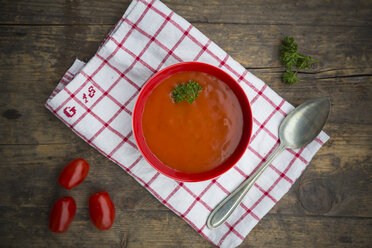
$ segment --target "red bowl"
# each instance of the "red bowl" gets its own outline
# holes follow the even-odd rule
[[[190,182],[197,182],[212,179],[219,176],[234,166],[242,156],[248,146],[252,130],[252,114],[249,102],[246,95],[240,86],[232,77],[222,70],[214,66],[208,64],[197,62],[183,62],[168,67],[160,71],[150,78],[143,87],[139,95],[134,108],[132,122],[134,136],[138,147],[144,158],[149,162],[151,166],[164,175],[179,181]],[[145,104],[148,97],[159,83],[174,74],[187,71],[196,71],[208,73],[218,78],[229,86],[238,98],[243,114],[243,130],[240,142],[235,150],[227,160],[212,170],[200,173],[187,173],[175,170],[162,163],[151,151],[146,142],[143,134],[142,125],[142,117]]]

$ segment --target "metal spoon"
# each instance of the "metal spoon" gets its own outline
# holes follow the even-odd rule
[[[292,111],[282,122],[279,128],[279,134],[280,144],[257,170],[256,172],[245,181],[234,191],[221,202],[217,206],[210,214],[207,220],[207,227],[211,229],[216,228],[225,222],[242,200],[259,177],[270,164],[278,154],[287,148],[297,149],[305,146],[315,139],[320,132],[327,121],[330,110],[330,99],[327,97],[311,100],[310,100],[302,104]]]

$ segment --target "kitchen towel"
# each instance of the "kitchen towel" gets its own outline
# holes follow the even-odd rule
[[[221,247],[237,247],[252,229],[287,192],[309,163],[314,155],[329,138],[323,131],[317,138],[303,149],[295,150],[288,149],[280,154],[258,180],[240,205],[225,223],[217,229],[211,230],[206,227],[207,216],[216,205],[255,171],[279,143],[278,136],[278,129],[282,120],[294,107],[278,95],[263,82],[249,72],[197,29],[158,0],[134,0],[122,17],[102,43],[97,52],[86,64],[77,60],[66,73],[46,103],[46,107],[78,135],[108,158],[117,164],[133,177],[161,202],[190,224],[199,234],[215,245]],[[230,170],[218,178],[198,183],[182,183],[166,177],[154,170],[141,155],[136,146],[132,131],[131,118],[134,105],[140,89],[153,74],[166,67],[184,61],[198,61],[217,66],[231,75],[242,86],[251,104],[253,115],[253,129],[250,144],[240,161]]]

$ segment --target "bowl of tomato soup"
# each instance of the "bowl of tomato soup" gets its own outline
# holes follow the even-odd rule
[[[252,129],[252,114],[249,102],[245,93],[238,83],[228,74],[215,66],[198,62],[182,62],[168,67],[157,73],[148,80],[140,92],[135,105],[132,118],[134,136],[138,147],[144,158],[158,171],[164,175],[179,181],[190,182],[204,181],[219,176],[234,166],[241,157],[248,146]],[[199,86],[196,98],[194,92],[189,93],[194,99],[192,103],[187,101],[176,102],[174,96],[174,89],[181,84],[185,84],[189,82],[196,82]]]

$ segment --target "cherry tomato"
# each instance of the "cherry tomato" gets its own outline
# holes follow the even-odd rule
[[[53,232],[61,233],[66,232],[68,228],[74,217],[76,212],[76,204],[74,199],[70,196],[66,196],[56,200],[52,207],[49,220],[49,229]]]
[[[102,230],[106,230],[110,229],[114,221],[115,215],[115,208],[113,203],[109,195],[106,191],[100,191],[90,196],[89,203],[89,211],[90,217],[93,223],[98,229]]]
[[[89,164],[83,159],[79,158],[69,162],[63,169],[60,174],[58,178],[58,183],[63,187],[67,189],[71,189],[75,187],[81,183],[86,177],[88,173],[89,169]]]

